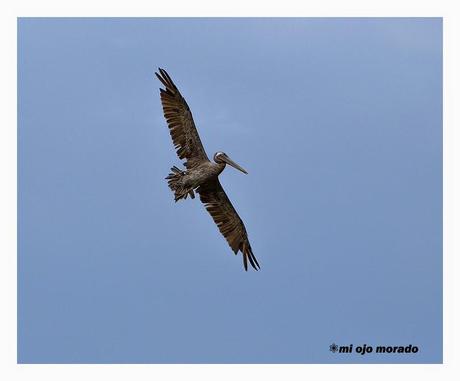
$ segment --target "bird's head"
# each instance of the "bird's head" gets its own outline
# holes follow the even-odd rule
[[[245,169],[240,166],[231,159],[230,158],[226,153],[222,152],[216,152],[214,156],[214,161],[219,164],[223,163],[224,164],[228,164],[246,174],[248,173]]]

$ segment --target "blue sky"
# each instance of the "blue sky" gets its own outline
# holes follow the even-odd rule
[[[18,363],[239,363],[442,362],[442,19],[415,19],[45,19],[18,20]],[[243,271],[241,256],[234,256],[198,199],[175,203],[164,179],[172,165],[178,164],[162,113],[154,70],[159,66],[167,69],[188,102],[209,156],[222,149],[250,172],[248,176],[228,167],[219,178],[245,223],[254,252],[262,271]],[[416,355],[333,354],[328,349],[332,342],[342,345],[418,345],[419,351]]]

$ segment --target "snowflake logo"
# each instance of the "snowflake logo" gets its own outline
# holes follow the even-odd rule
[[[329,346],[329,350],[334,353],[338,351],[338,347],[337,344],[334,343]]]

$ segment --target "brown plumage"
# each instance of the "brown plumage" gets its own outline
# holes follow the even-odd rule
[[[167,73],[163,69],[159,69],[161,75],[155,73],[166,89],[160,89],[161,102],[163,107],[164,115],[167,121],[171,136],[179,159],[188,159],[184,164],[187,168],[192,168],[203,161],[209,161],[196,129],[191,112],[185,100],[181,95],[179,91]]]
[[[194,190],[199,193],[201,201],[204,205],[235,254],[240,251],[243,256],[243,263],[246,271],[248,267],[248,261],[254,269],[258,270],[260,267],[252,251],[245,226],[227,196],[218,179],[219,175],[228,164],[245,173],[247,172],[222,152],[217,152],[214,156],[215,163],[211,162],[207,156],[197,131],[190,109],[174,83],[165,70],[159,68],[159,74],[155,73],[165,88],[160,88],[160,95],[164,113],[177,154],[180,159],[185,159],[185,171],[181,170],[175,166],[171,168],[172,173],[167,176],[168,184],[174,193],[176,202],[181,199],[185,199],[190,195],[191,199],[195,197]]]

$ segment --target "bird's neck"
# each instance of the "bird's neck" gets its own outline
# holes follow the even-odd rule
[[[217,163],[215,164],[218,170],[218,174],[219,174],[225,169],[226,165],[226,163]]]

